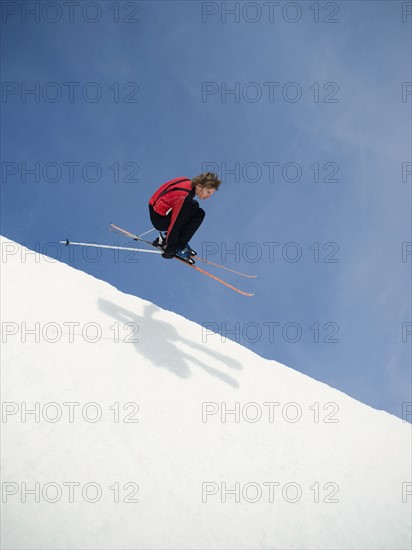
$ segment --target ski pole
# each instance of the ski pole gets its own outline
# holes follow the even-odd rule
[[[100,244],[88,243],[72,242],[67,239],[64,241],[58,241],[62,244],[64,244],[67,246],[71,245],[74,246],[79,246],[92,247],[106,249],[120,250],[138,252],[144,252],[149,253],[162,254],[163,252],[159,250],[151,250],[141,249],[130,247],[125,247],[108,245]]]

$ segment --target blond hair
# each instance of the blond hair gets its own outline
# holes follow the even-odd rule
[[[216,173],[208,172],[207,173],[203,173],[197,176],[192,179],[192,186],[200,185],[207,188],[211,188],[217,190],[221,184],[221,181]]]

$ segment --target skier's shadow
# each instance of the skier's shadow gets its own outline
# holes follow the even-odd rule
[[[181,378],[188,378],[190,374],[189,361],[197,365],[213,376],[234,387],[239,387],[237,380],[231,376],[211,366],[197,357],[196,352],[209,355],[212,362],[217,360],[234,369],[242,369],[241,363],[228,356],[211,349],[205,345],[201,345],[192,340],[188,340],[175,329],[173,325],[161,320],[154,319],[154,313],[160,310],[153,304],[144,305],[144,315],[139,315],[101,297],[97,302],[100,310],[123,324],[131,323],[129,334],[135,330],[135,336],[131,339],[138,352],[160,367],[166,368]],[[190,353],[180,348],[178,344],[183,344],[193,351]]]

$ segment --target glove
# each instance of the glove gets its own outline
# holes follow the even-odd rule
[[[162,256],[164,259],[170,259],[174,258],[175,254],[175,250],[168,249],[166,248],[163,253]]]

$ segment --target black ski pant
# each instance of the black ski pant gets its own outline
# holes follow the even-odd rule
[[[176,219],[171,232],[167,234],[167,249],[173,251],[186,246],[202,223],[205,216],[205,211],[199,207],[198,201],[192,201],[190,206],[184,205],[186,207],[181,209]],[[167,231],[170,225],[172,212],[165,216],[156,213],[151,205],[149,205],[150,218],[153,225],[158,231]]]

